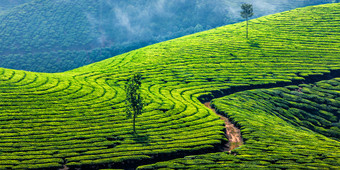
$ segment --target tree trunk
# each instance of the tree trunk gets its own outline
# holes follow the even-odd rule
[[[246,19],[247,24],[246,29],[246,37],[248,40],[248,16]]]
[[[136,133],[135,125],[136,113],[134,113],[133,120],[133,131],[135,135]]]

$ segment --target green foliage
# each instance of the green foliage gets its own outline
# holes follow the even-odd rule
[[[136,133],[135,122],[137,115],[143,114],[142,113],[142,111],[145,104],[142,97],[140,91],[142,81],[141,83],[142,75],[138,73],[136,74],[134,74],[133,77],[132,77],[127,80],[127,84],[125,86],[126,98],[125,102],[126,106],[126,112],[128,117],[131,118],[132,114],[133,116],[133,132]]]
[[[248,42],[251,48],[252,47],[260,48],[260,45],[257,41],[253,40],[249,40]]]
[[[240,13],[242,18],[244,18],[248,20],[248,18],[252,17],[254,15],[253,11],[253,7],[252,4],[249,4],[245,3],[241,5],[241,9],[242,9],[241,13]]]
[[[298,9],[252,20],[252,31],[257,31],[252,38],[260,44],[261,48],[250,47],[241,28],[245,28],[245,23],[230,25],[135,50],[103,61],[63,73],[40,73],[0,68],[0,169],[11,168],[21,169],[27,167],[47,169],[61,167],[65,164],[72,169],[89,166],[97,168],[106,168],[141,163],[159,158],[167,158],[215,151],[225,139],[222,131],[224,128],[222,120],[199,102],[197,98],[204,94],[214,95],[211,91],[223,92],[230,87],[238,88],[275,83],[279,84],[296,80],[305,80],[302,76],[321,75],[340,68],[337,19],[340,13],[340,4],[329,4]],[[297,169],[301,167],[322,169],[338,167],[338,142],[322,134],[337,132],[336,125],[328,126],[338,119],[333,112],[339,106],[337,80],[317,83],[318,90],[313,89],[313,85],[299,85],[305,97],[295,96],[295,85],[288,88],[291,92],[284,90],[273,90],[274,95],[287,98],[273,105],[269,99],[272,95],[261,93],[244,93],[242,97],[234,95],[214,102],[218,108],[232,118],[241,129],[247,144],[234,151],[237,156],[220,153],[187,157],[171,165],[175,167],[203,168],[217,168],[221,166],[229,168],[288,168]],[[125,84],[129,76],[138,71],[143,75],[143,85],[140,90],[150,104],[144,107],[143,114],[136,117],[137,136],[131,133],[131,121],[126,119]],[[310,116],[317,108],[322,108],[316,117]],[[294,106],[297,112],[288,112],[287,106]],[[162,167],[170,167],[169,162],[160,163]],[[283,120],[295,116],[297,121]],[[260,95],[261,101],[254,100],[256,94]],[[274,111],[269,113],[266,109]]]
[[[252,4],[249,4],[245,3],[241,5],[242,10],[240,14],[241,14],[241,17],[246,19],[247,24],[246,33],[246,37],[248,40],[248,19],[254,15],[253,11],[253,7]]]
[[[79,0],[75,1],[67,0],[2,0],[0,4],[0,67],[41,72],[62,72],[95,62],[155,43],[228,24],[242,21],[241,17],[237,15],[240,2],[232,0],[216,0],[212,1],[198,0],[164,1],[163,5],[154,1],[139,1],[127,0],[114,3],[104,0]],[[309,5],[333,2],[330,0],[295,0],[288,2],[277,0],[266,0],[266,3],[272,5],[272,9],[264,8],[260,5],[254,7],[256,13],[253,17],[258,17]],[[128,25],[124,25],[125,20],[129,20]]]
[[[335,92],[339,95],[340,77],[332,80],[319,82],[315,84],[310,84],[308,88],[315,92],[309,93],[295,91],[305,85],[300,85],[295,90],[290,87],[267,89],[262,89],[239,92],[225,97],[213,100],[213,104],[218,112],[228,117],[241,127],[242,138],[246,141],[244,145],[232,151],[232,155],[225,152],[186,157],[164,162],[139,167],[138,169],[157,169],[161,168],[170,169],[175,169],[180,167],[182,169],[208,169],[210,168],[223,169],[233,168],[238,169],[248,168],[257,169],[289,168],[300,169],[333,169],[339,167],[340,151],[339,135],[340,131],[337,124],[339,121],[339,115],[336,111],[340,110],[340,105],[334,108],[334,113],[321,114],[321,112],[327,113],[321,109],[315,111],[301,110],[296,108],[304,102],[308,106],[322,106],[324,102],[320,102],[313,100],[319,91],[327,91],[324,98],[322,99],[340,101],[339,97],[331,96],[327,92]],[[320,84],[332,85],[327,88],[320,87]],[[301,102],[291,105],[293,100],[298,100]],[[306,87],[302,87],[301,91],[304,91]],[[330,105],[326,105],[325,108],[330,108]],[[309,127],[303,123],[308,123]],[[289,94],[290,98],[285,97]]]

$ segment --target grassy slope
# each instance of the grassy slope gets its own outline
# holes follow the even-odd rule
[[[129,160],[137,162],[142,159],[150,159],[160,156],[173,156],[181,152],[191,153],[197,150],[211,150],[223,140],[222,129],[223,122],[215,115],[198,102],[197,97],[212,90],[225,89],[231,86],[272,83],[297,79],[303,79],[302,76],[325,73],[332,69],[340,69],[339,51],[340,47],[339,25],[340,3],[298,9],[264,17],[250,21],[250,42],[245,39],[245,23],[235,24],[161,43],[137,50],[97,63],[67,72],[54,74],[27,72],[0,68],[0,133],[0,169],[7,167],[21,168],[56,167],[65,163],[69,166],[93,165],[118,163]],[[143,76],[143,90],[151,104],[146,108],[146,112],[137,119],[137,129],[139,136],[132,136],[131,120],[125,119],[123,86],[127,76],[135,72],[141,72]]]
[[[244,145],[232,151],[232,154],[225,153],[215,153],[197,156],[191,156],[166,162],[162,162],[151,165],[140,167],[140,169],[154,169],[165,168],[174,169],[183,168],[206,169],[216,168],[220,169],[237,168],[253,168],[257,169],[272,168],[325,169],[336,169],[340,167],[340,137],[339,121],[340,115],[340,78],[336,78],[328,81],[323,81],[312,84],[302,84],[298,86],[288,86],[284,88],[262,89],[245,91],[237,93],[221,98],[213,100],[213,104],[217,109],[218,112],[227,116],[237,124],[241,129],[242,135],[245,141]],[[314,132],[320,132],[328,136],[332,136],[335,140],[326,137]]]
[[[135,16],[140,12],[146,12],[138,10],[148,8],[145,5],[155,1],[142,1],[138,3],[132,0],[128,1],[118,1],[113,7],[107,0],[80,0],[76,1],[52,0],[48,1],[44,0],[31,0],[31,1],[12,9],[0,15],[0,67],[41,72],[61,72],[72,69],[92,63],[153,43],[174,37],[189,34],[195,31],[195,27],[199,22],[205,29],[209,25],[214,26],[223,24],[223,19],[228,11],[217,13],[213,12],[209,14],[213,19],[206,19],[210,16],[203,15],[201,20],[198,14],[192,19],[191,13],[202,12],[199,6],[195,1],[187,0],[194,8],[185,8],[178,9],[175,5],[175,9],[185,11],[178,14],[177,18],[171,15],[163,15],[159,16],[155,12],[148,15],[157,15],[145,20],[157,21],[158,24],[142,24],[135,19],[133,11],[138,11]],[[271,8],[264,11],[262,7],[255,7],[257,17],[310,4],[330,3],[330,0],[315,0],[311,3],[310,0],[296,0],[286,3],[279,0],[266,0]],[[131,24],[132,30],[141,31],[141,35],[129,32],[120,21],[119,16],[116,16],[116,8],[122,9],[122,15],[128,17],[128,24]],[[233,9],[239,7],[239,1],[227,0],[227,8]],[[230,10],[229,13],[228,23],[233,23],[240,20]],[[198,3],[203,4],[202,9],[208,8],[208,11],[216,11],[204,1],[200,0]],[[5,1],[0,4],[14,3],[14,1]],[[143,30],[151,30],[152,34],[148,33],[143,33]],[[131,40],[130,36],[138,38]],[[130,11],[125,13],[125,10]]]

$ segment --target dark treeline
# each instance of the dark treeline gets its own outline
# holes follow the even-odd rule
[[[59,72],[68,70],[98,61],[151,44],[194,33],[224,25],[244,21],[240,16],[240,3],[253,3],[255,14],[253,18],[305,6],[334,2],[334,0],[261,0],[257,1],[245,0],[241,1],[223,0],[175,0],[171,1],[163,0],[146,0],[142,1],[128,0],[48,0],[12,0],[0,2],[0,9],[7,11],[0,13],[0,67],[43,72]]]

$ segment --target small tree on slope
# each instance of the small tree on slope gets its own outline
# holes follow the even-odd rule
[[[142,110],[144,105],[143,100],[140,93],[141,81],[141,76],[138,72],[137,74],[133,75],[133,77],[129,78],[125,87],[126,95],[126,99],[125,101],[126,105],[126,109],[127,117],[130,118],[133,114],[133,131],[136,135],[135,121],[136,121],[137,114],[138,115],[142,114]]]
[[[249,4],[245,3],[241,5],[242,10],[241,13],[241,17],[245,18],[247,23],[246,32],[246,37],[248,40],[248,19],[253,16],[253,8],[252,4]]]

